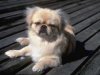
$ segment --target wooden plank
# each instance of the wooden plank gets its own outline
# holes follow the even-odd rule
[[[3,1],[0,1],[0,3],[3,3]]]
[[[88,6],[87,8],[84,8],[75,12],[74,12],[69,16],[73,18],[74,17],[81,14],[92,10],[99,7],[100,5],[100,3],[96,3],[96,4]]]
[[[11,18],[15,18],[19,16],[23,16],[21,14],[17,14],[19,15],[15,15],[14,17],[7,17],[4,19],[3,26],[5,25],[5,19],[6,21],[6,22],[10,21],[12,21],[8,19],[16,20]],[[1,21],[3,21],[2,18]],[[66,4],[67,4],[67,3],[66,2]],[[59,5],[59,4],[58,3],[58,5]],[[61,5],[61,4],[60,3],[60,5]],[[62,5],[63,5],[63,4],[62,3]],[[12,12],[11,11],[11,13],[12,13]],[[20,12],[19,11],[19,13],[20,13]],[[9,12],[9,14],[10,14],[10,13]]]
[[[17,10],[19,11],[8,12],[10,13],[5,13],[0,15],[0,19],[7,17],[18,14],[22,14],[23,13],[22,10]]]
[[[71,75],[71,74],[83,61],[87,58],[85,57],[82,59],[71,62],[67,63],[64,65],[54,68],[45,75]]]
[[[22,24],[24,25],[19,25],[5,30],[0,32],[0,35],[3,35],[1,36],[0,37],[0,39],[6,38],[4,37],[9,37],[9,36],[17,33],[22,31],[26,30],[26,24]],[[2,33],[3,33],[4,34],[2,34]]]
[[[2,18],[0,24],[1,22],[1,26],[8,25],[9,25],[13,22],[15,22],[15,21],[23,18],[25,16],[23,16],[20,14],[21,15],[17,14],[18,15],[14,16],[7,17],[3,19]],[[5,21],[6,21],[6,22],[5,23]]]
[[[14,7],[19,6],[28,5],[31,4],[29,5],[33,4],[37,4],[40,3],[44,4],[48,4],[49,1],[49,3],[52,2],[50,3],[56,2],[56,0],[50,1],[51,0],[38,1],[36,0],[34,1],[31,0],[26,2],[24,1],[22,2],[16,1],[14,5],[14,3],[9,5],[10,6],[5,5],[2,7],[0,7],[0,10],[2,10]],[[20,3],[17,3],[18,2]],[[8,2],[8,4],[9,4],[9,3]],[[2,5],[1,4],[1,6],[2,6]]]
[[[1,49],[6,46],[10,44],[15,43],[13,42],[17,39],[16,38],[23,36],[22,37],[26,36],[26,32],[24,30],[23,32],[17,33],[14,35],[8,37],[0,40],[0,42],[3,44],[0,44],[0,49]]]
[[[76,60],[78,61],[71,62],[64,65],[62,65],[58,67],[54,68],[45,75],[56,75],[54,74],[61,75],[66,75],[66,71],[68,71],[67,74],[70,75],[70,71],[72,71],[73,73],[73,71],[79,64],[79,63],[83,61],[84,60]],[[34,64],[32,64],[28,66],[22,70],[17,73],[16,75],[33,75],[31,74],[36,75],[40,75],[44,73],[45,72],[34,72],[33,73],[32,68]],[[85,59],[87,57],[82,58]],[[67,68],[68,66],[69,68],[70,69]],[[72,65],[69,65],[70,64]],[[72,68],[73,67],[75,68]],[[65,68],[67,69],[64,69]],[[68,72],[69,72],[69,73],[68,74]]]
[[[79,34],[76,35],[76,38],[81,42],[83,42],[89,38],[94,34],[96,34],[96,31],[97,33],[100,29],[99,23],[100,25],[100,19],[99,21],[93,24],[93,25],[79,33]],[[83,35],[83,36],[82,37],[82,35]]]
[[[70,14],[74,12],[84,8],[91,5],[95,4],[99,2],[99,0],[94,0],[96,1],[91,1],[84,4],[78,6],[71,9],[66,10],[66,13],[67,11],[69,15]],[[69,11],[70,11],[70,12],[69,13]]]
[[[89,1],[90,0],[82,0],[84,1],[76,0],[65,1],[67,0],[63,1],[60,1],[58,4],[57,2],[54,4],[49,4],[48,7],[52,8],[53,5],[54,7],[54,5],[59,6],[57,7],[64,10],[65,9],[69,9],[75,7],[73,6],[78,6],[78,3],[85,3]],[[61,8],[61,4],[64,4],[62,7]],[[55,7],[53,8],[54,9],[55,9]],[[61,2],[62,2],[63,3],[61,3]]]
[[[47,7],[54,8],[56,7],[56,8],[59,8],[64,6],[67,5],[68,3],[72,3],[72,2],[78,2],[74,0],[72,0],[67,2],[66,1],[60,1],[60,2],[59,1],[55,3],[50,4],[46,5]],[[22,11],[24,11],[24,10],[18,10],[19,11],[9,12],[9,13],[5,13],[0,16],[0,18],[3,18],[8,16],[16,15],[16,14],[22,14],[23,13]],[[55,7],[52,7],[53,6],[56,5]],[[56,4],[57,4],[57,5]]]
[[[11,12],[12,13],[2,14],[0,21],[1,20],[1,26],[4,26],[7,25],[7,26],[10,25],[10,23],[12,22],[12,19],[13,21],[16,21],[16,19],[21,18],[21,17],[24,17],[22,16],[22,12],[24,12],[24,10],[20,10],[15,12]],[[65,5],[65,3],[67,4],[67,2],[64,2],[62,4],[60,4],[60,6],[62,6]],[[55,7],[58,8],[58,5],[59,5],[58,2],[56,4],[58,4],[58,5],[56,5]],[[2,17],[5,17],[5,18],[2,18]],[[48,6],[48,5],[45,5]],[[53,6],[54,7],[54,6]],[[18,13],[17,12],[18,12]],[[5,22],[6,21],[6,22]]]
[[[6,55],[2,54],[0,56],[0,64],[7,60],[8,58]]]
[[[85,0],[77,2],[76,2],[64,7],[63,6],[63,10],[67,10],[78,6],[81,5],[85,4],[91,1],[89,0]]]
[[[25,19],[20,19],[10,24],[6,25],[0,26],[0,31],[8,29],[21,24],[25,24]]]
[[[74,26],[75,30],[76,35],[77,34],[88,27],[88,26],[92,26],[90,25],[92,24],[99,20],[100,18],[99,19],[100,13],[97,14],[93,16],[92,16],[89,18],[81,22]]]
[[[0,7],[2,7],[12,5],[21,3],[28,2],[33,1],[31,0],[26,0],[22,1],[24,0],[16,1],[17,0],[12,1],[14,0],[10,1],[6,0],[8,1],[3,1],[3,3],[0,3]]]
[[[9,20],[14,19],[16,20],[16,18],[20,19],[24,17],[23,14],[16,14],[16,15],[5,17],[4,20],[8,20],[7,21]]]
[[[86,64],[80,69],[81,70],[74,75],[99,75],[100,73],[100,49],[86,62]]]
[[[64,6],[69,4],[72,3],[77,2],[77,0],[75,1],[76,0],[72,0],[70,1],[60,1],[53,3],[49,4],[46,6],[44,7],[48,7],[53,9],[56,8],[64,7]],[[54,6],[55,5],[57,6]]]
[[[53,6],[56,5],[57,8],[61,7],[62,6],[64,8],[63,6],[67,5],[68,6],[68,3],[72,3],[72,2],[75,2],[76,3],[77,1],[74,0],[74,1],[71,0],[71,1],[66,2],[66,1],[60,1],[60,2],[57,2],[52,4]],[[0,18],[7,17],[7,16],[15,15],[15,14],[19,14],[20,13],[20,14],[22,13],[22,10],[19,10],[19,11],[14,11],[14,12],[6,13],[1,15]],[[51,8],[51,6],[50,6],[51,4],[47,6]],[[87,2],[88,0],[84,2]],[[79,1],[78,1],[79,2]],[[57,4],[57,5],[56,4]],[[23,10],[24,11],[24,10]]]
[[[35,3],[33,2],[29,2],[20,4],[16,5],[13,5],[2,7],[0,9],[1,12],[0,13],[4,13],[12,11],[21,9],[25,7],[27,5],[31,5]],[[20,8],[19,9],[19,7],[20,7]],[[9,10],[8,11],[8,9],[9,9]],[[12,9],[12,10],[11,11],[11,9]]]
[[[25,8],[27,6],[32,6],[33,4],[38,5],[38,4],[41,5],[45,5],[46,4],[55,2],[57,0],[49,1],[51,0],[47,1],[43,1],[45,2],[40,1],[34,2],[35,1],[31,2],[22,3],[20,4],[21,3],[14,5],[13,5],[2,7],[0,9],[0,13],[4,13],[16,10],[19,10]]]
[[[32,69],[33,65],[34,67],[34,63],[31,64],[23,69],[17,73],[15,74],[18,75],[39,75],[43,74],[42,70],[41,72],[33,72]]]
[[[14,59],[9,59],[9,60],[1,64],[0,65],[0,74],[14,74],[18,71],[23,67],[26,65],[28,65],[31,61],[32,60],[28,57],[25,57],[25,59],[15,58],[16,59],[12,58]]]
[[[99,29],[98,33],[95,34],[96,35],[91,38],[91,39],[88,40],[85,44],[85,48],[89,50],[95,50],[97,47],[100,46],[100,29]],[[100,23],[99,23],[100,24]],[[99,28],[100,28],[100,27]]]
[[[14,18],[16,16],[15,14]],[[20,13],[20,15],[21,15],[21,14]],[[10,16],[10,18],[11,18],[11,17]]]
[[[20,46],[19,43],[13,43],[1,49],[0,50],[0,55],[2,55],[3,54],[4,56],[4,52],[9,50],[14,49],[18,50],[22,48],[24,46]],[[13,42],[15,42],[14,40]]]
[[[98,9],[95,9],[91,11],[90,11],[87,13],[81,14],[76,17],[78,18],[73,18],[71,19],[72,23],[72,25],[78,24],[80,22],[84,21],[86,19],[91,17],[96,14],[100,12],[100,8],[96,8]]]
[[[13,16],[15,15],[16,16],[17,14],[21,14],[24,13],[25,10],[22,9],[22,10],[13,11],[13,12],[7,12],[7,13],[3,13],[3,14],[1,14],[0,18],[6,18],[6,17]],[[59,2],[56,2],[56,4],[59,3]],[[63,1],[62,4],[60,4],[60,6],[63,4]],[[60,2],[61,3],[61,2]]]

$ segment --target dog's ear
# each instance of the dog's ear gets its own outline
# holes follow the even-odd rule
[[[60,9],[56,10],[61,17],[62,23],[61,27],[62,26],[63,26],[63,30],[66,36],[69,41],[68,42],[67,53],[69,54],[74,50],[76,45],[76,41],[74,31],[75,33],[74,29],[75,30],[72,26],[70,20],[70,19],[67,13],[63,12],[61,9],[59,10]]]
[[[69,22],[69,18],[68,14],[63,11],[64,10],[58,9],[56,11],[60,16],[63,23],[66,24]]]
[[[26,10],[26,14],[25,12],[26,17],[26,21],[28,24],[29,25],[30,25],[32,21],[32,17],[36,11],[40,9],[40,7],[33,7],[31,8],[27,7]]]
[[[57,9],[56,12],[60,15],[61,19],[62,24],[61,22],[62,25],[61,25],[65,33],[66,32],[67,32],[73,35],[74,35],[74,29],[71,25],[70,19],[67,13],[66,13],[60,9]]]

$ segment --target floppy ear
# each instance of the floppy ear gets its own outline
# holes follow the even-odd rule
[[[29,25],[30,25],[32,21],[32,17],[37,10],[41,8],[39,7],[28,8],[30,7],[26,8],[26,21],[28,24]]]
[[[61,10],[57,10],[58,13],[61,17],[63,29],[66,36],[68,40],[68,44],[67,51],[68,49],[67,53],[70,54],[72,51],[73,50],[75,49],[76,42],[75,38],[74,29],[71,24],[69,20],[69,18],[67,14]]]
[[[74,35],[74,29],[71,25],[68,14],[64,12],[60,9],[58,9],[56,10],[59,15],[60,15],[62,22],[62,24],[61,22],[64,32],[67,32],[73,35]]]

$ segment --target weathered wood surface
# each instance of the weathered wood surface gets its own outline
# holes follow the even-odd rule
[[[13,0],[7,0],[3,1],[0,1],[0,42],[0,75],[5,74],[27,75],[99,75],[100,73],[100,68],[99,60],[100,62],[99,56],[100,58],[100,0],[39,0],[19,0],[21,1]],[[63,57],[63,64],[60,66],[55,68],[49,69],[45,71],[37,73],[38,72],[32,72],[32,70],[31,69],[34,64],[29,57],[19,58],[9,59],[6,55],[5,57],[4,52],[10,49],[20,49],[21,47],[17,42],[16,44],[15,39],[22,36],[27,36],[26,32],[27,30],[26,24],[24,18],[23,12],[24,12],[26,7],[34,6],[37,5],[43,7],[48,7],[53,9],[57,9],[61,8],[64,11],[69,14],[72,24],[75,28],[76,30],[75,34],[76,32],[77,45],[75,53],[74,53],[68,57]]]

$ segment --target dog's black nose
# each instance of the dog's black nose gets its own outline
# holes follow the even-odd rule
[[[43,25],[42,24],[40,31],[40,33],[46,33],[47,31],[47,26]]]
[[[47,26],[43,25],[41,27],[42,31],[43,30],[47,29]]]

